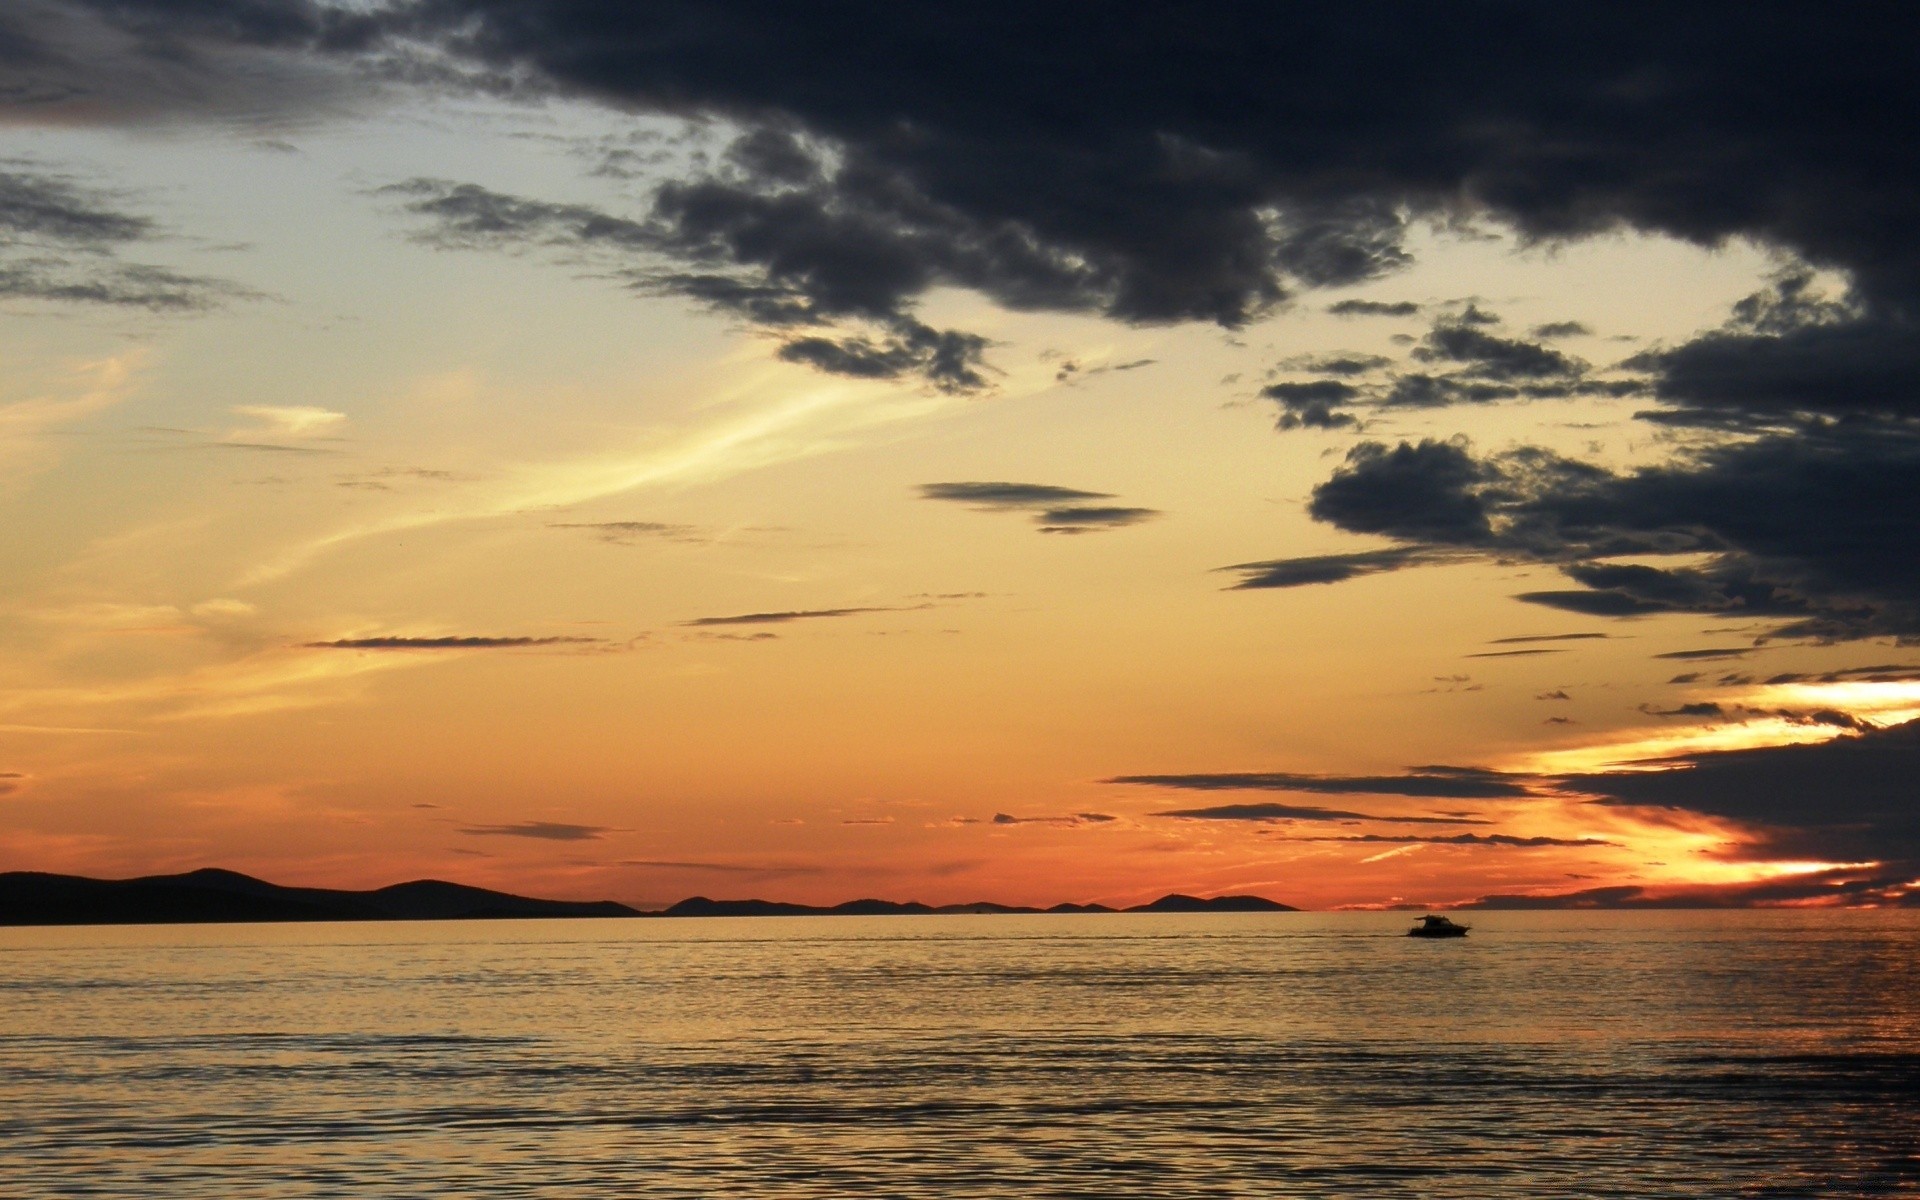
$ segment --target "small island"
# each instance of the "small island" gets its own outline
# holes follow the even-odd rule
[[[181,874],[110,880],[36,872],[0,873],[0,926],[575,918],[661,918],[1116,913],[1230,913],[1299,911],[1290,906],[1249,894],[1203,898],[1175,893],[1149,903],[1121,909],[1101,905],[1061,903],[1046,908],[981,902],[940,905],[863,898],[825,907],[758,899],[724,900],[693,896],[656,912],[609,901],[569,901],[532,898],[439,880],[417,880],[368,891],[281,886],[233,871],[208,868]]]

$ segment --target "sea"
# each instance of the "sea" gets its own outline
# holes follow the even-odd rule
[[[1733,912],[1485,912],[1462,941],[1408,939],[1408,914],[1340,913],[660,919],[0,929],[0,1198],[927,1197],[1920,1197],[1920,912],[1770,910]]]

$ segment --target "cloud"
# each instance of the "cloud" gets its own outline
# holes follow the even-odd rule
[[[697,627],[780,624],[802,620],[840,618],[880,612],[907,611],[897,607],[852,607],[847,608],[761,612],[735,615],[703,617],[681,623],[686,626]]]
[[[1111,494],[1048,485],[1002,482],[953,482],[924,484],[918,489],[923,499],[955,502],[988,509],[1021,509],[1044,508],[1090,500],[1111,499]]]
[[[996,826],[1036,825],[1065,826],[1101,825],[1116,822],[1118,818],[1111,815],[1093,812],[1085,812],[1058,816],[1019,817],[1004,813],[996,813],[989,823]]]
[[[1111,783],[1133,783],[1200,790],[1248,789],[1469,798],[1488,798],[1530,794],[1512,775],[1481,768],[1433,765],[1410,768],[1406,774],[1387,776],[1351,776],[1284,773],[1232,773],[1122,776],[1101,781]]]
[[[1235,564],[1218,570],[1240,572],[1244,578],[1234,586],[1235,590],[1284,588],[1341,582],[1352,578],[1393,571],[1417,564],[1439,561],[1446,556],[1421,548],[1408,547],[1345,554],[1323,555]]]
[[[1570,839],[1547,836],[1521,836],[1502,834],[1463,833],[1444,836],[1395,836],[1372,834],[1330,837],[1326,836],[1293,838],[1287,840],[1311,842],[1341,842],[1428,845],[1494,846],[1524,848],[1613,846],[1617,843],[1595,838]]]
[[[303,437],[330,432],[348,419],[344,413],[312,406],[238,405],[231,409],[235,414],[259,421],[274,433],[290,437]]]
[[[965,481],[924,484],[918,488],[921,498],[963,504],[980,510],[1029,512],[1042,533],[1079,534],[1123,528],[1147,522],[1163,515],[1157,510],[1141,507],[1091,504],[1087,501],[1114,499],[1113,495],[1050,485],[1001,481]]]
[[[620,831],[611,827],[540,821],[528,821],[518,823],[464,827],[459,829],[460,833],[472,836],[503,836],[554,841],[572,841],[601,840],[607,833]]]
[[[1329,313],[1338,316],[1412,316],[1420,312],[1422,306],[1412,301],[1387,302],[1355,299],[1349,299],[1334,303],[1325,310]]]
[[[1591,616],[1627,617],[1668,611],[1778,618],[1777,635],[1838,639],[1920,633],[1920,514],[1909,498],[1920,493],[1920,429],[1838,425],[1706,446],[1659,465],[1619,473],[1528,447],[1480,458],[1463,441],[1363,442],[1350,451],[1345,464],[1313,491],[1308,510],[1314,518],[1352,532],[1385,537],[1398,544],[1371,553],[1377,569],[1396,569],[1466,556],[1553,564],[1580,588],[1521,592],[1516,599]],[[1609,561],[1626,555],[1693,559],[1671,567]],[[1315,560],[1278,560],[1269,566],[1284,574],[1291,564]]]
[[[932,283],[925,265],[912,263],[911,247],[890,243],[885,222],[842,210],[823,196],[804,197],[791,189],[791,170],[766,178],[774,194],[719,180],[662,185],[648,214],[635,219],[579,204],[550,202],[503,194],[470,183],[418,178],[380,188],[379,194],[399,199],[405,211],[430,222],[417,239],[442,249],[499,250],[529,246],[608,259],[641,292],[676,294],[776,331],[839,327],[839,331],[788,335],[776,357],[854,379],[894,379],[914,374],[941,391],[968,393],[988,386],[983,364],[988,339],[964,331],[935,329],[912,316],[910,298]],[[735,142],[734,163],[765,166],[767,143],[783,135],[763,130]],[[677,260],[701,268],[728,262],[733,273],[665,269],[660,264]],[[784,159],[805,158],[798,142],[789,142]]]
[[[1412,769],[1406,774],[1386,776],[1353,776],[1263,772],[1214,773],[1117,776],[1100,781],[1105,783],[1142,785],[1190,790],[1266,790],[1326,794],[1356,794],[1475,799],[1523,797],[1532,794],[1522,778],[1477,768],[1433,766]]]
[[[706,540],[705,535],[694,526],[650,521],[607,521],[603,522],[557,522],[548,524],[550,528],[588,531],[602,541],[618,545],[632,545],[644,539],[657,539],[678,542],[697,542]]]
[[[1598,632],[1584,632],[1550,635],[1515,636],[1492,639],[1489,644],[1502,645],[1550,642],[1607,639],[1610,635]]]
[[[1750,883],[1669,887],[1658,890],[1639,885],[1616,885],[1561,893],[1493,894],[1453,907],[1471,910],[1690,909],[1773,906],[1785,904],[1866,905],[1893,907],[1915,907],[1915,893],[1906,886],[1909,879],[1872,869],[1841,867]]]
[[[1551,339],[1580,336],[1590,336],[1594,332],[1591,328],[1579,321],[1568,320],[1548,323],[1535,326],[1530,331],[1535,338]]]
[[[604,644],[605,639],[573,636],[551,636],[547,637],[450,635],[429,637],[383,636],[338,639],[303,643],[303,647],[315,649],[338,649],[416,651],[488,649],[504,649],[566,645]]]
[[[1046,509],[1035,517],[1042,533],[1078,534],[1123,528],[1152,520],[1160,515],[1157,510],[1140,507],[1106,506],[1081,506]]]
[[[124,261],[119,255],[130,246],[155,239],[160,231],[151,219],[122,210],[115,195],[84,184],[74,178],[15,161],[0,161],[0,298],[55,303],[86,304],[176,313],[206,310],[227,299],[248,295],[246,290],[223,280],[183,274],[166,268]],[[0,70],[4,70],[4,28],[0,28]]]
[[[1701,753],[1665,761],[1663,770],[1602,772],[1567,777],[1564,786],[1597,796],[1602,804],[1676,809],[1739,822],[1755,831],[1740,848],[1742,855],[1804,861],[1883,863],[1884,874],[1920,878],[1920,806],[1914,805],[1912,781],[1920,770],[1920,720],[1879,730],[1843,735],[1821,743]]]
[[[617,861],[612,865],[652,870],[750,874],[769,877],[783,877],[826,873],[826,868],[806,865],[753,864],[684,860],[625,859]]]
[[[1390,823],[1460,825],[1491,823],[1479,819],[1417,816],[1412,817],[1370,814],[1312,806],[1301,806],[1273,803],[1247,803],[1191,809],[1158,811],[1150,815],[1188,819],[1262,822],[1281,821],[1376,821]]]
[[[1471,658],[1495,658],[1528,657],[1543,655],[1564,653],[1569,652],[1562,648],[1530,648],[1526,649],[1470,653],[1462,657]]]

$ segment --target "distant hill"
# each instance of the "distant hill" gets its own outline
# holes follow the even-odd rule
[[[115,881],[31,872],[0,873],[0,925],[64,925],[308,921],[413,920],[558,917],[628,917],[640,915],[637,910],[612,902],[577,902],[534,899],[437,880],[419,880],[370,891],[283,887],[228,870],[206,869],[186,873]]]
[[[1060,904],[1047,908],[1014,906],[985,902],[932,906],[920,903],[865,899],[855,900],[832,906],[817,906],[754,899],[736,900],[714,900],[704,897],[691,897],[668,908],[658,915],[673,917],[851,915],[1007,914],[1074,913],[1204,913],[1227,912],[1290,912],[1298,909],[1254,895],[1228,896],[1206,899],[1175,893],[1146,904],[1119,909],[1097,904]]]
[[[1285,912],[1300,911],[1294,907],[1252,895],[1225,896],[1206,899],[1175,893],[1143,905],[1126,908],[1124,912],[1179,913],[1253,912]]]
[[[984,902],[932,906],[917,902],[858,899],[827,907],[755,899],[723,900],[694,896],[659,912],[644,912],[618,903],[541,900],[438,880],[416,880],[370,891],[285,887],[235,872],[210,868],[182,874],[108,880],[34,872],[0,873],[0,925],[61,925],[619,917],[691,917],[992,914],[1285,912],[1294,908],[1255,896],[1229,896],[1206,899],[1176,894],[1120,911],[1100,904],[1058,904],[1046,909]]]

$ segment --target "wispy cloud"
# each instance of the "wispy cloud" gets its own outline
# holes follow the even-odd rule
[[[908,611],[902,608],[882,606],[759,612],[734,615],[703,617],[684,622],[684,626],[693,627],[781,624],[802,620],[841,618],[883,612]]]
[[[1141,507],[1097,504],[1088,502],[1113,499],[1113,494],[1050,485],[1007,481],[961,481],[924,484],[918,488],[920,498],[961,504],[984,511],[1012,511],[1029,513],[1042,533],[1077,534],[1122,528],[1152,520],[1162,515],[1158,510]]]
[[[387,650],[449,650],[504,649],[566,645],[604,644],[607,639],[575,636],[487,636],[456,635],[424,637],[390,636],[359,637],[302,643],[303,647],[313,649]]]
[[[528,821],[516,823],[462,827],[458,832],[472,836],[502,836],[554,841],[574,841],[601,840],[607,833],[620,831],[611,827],[542,821]]]

